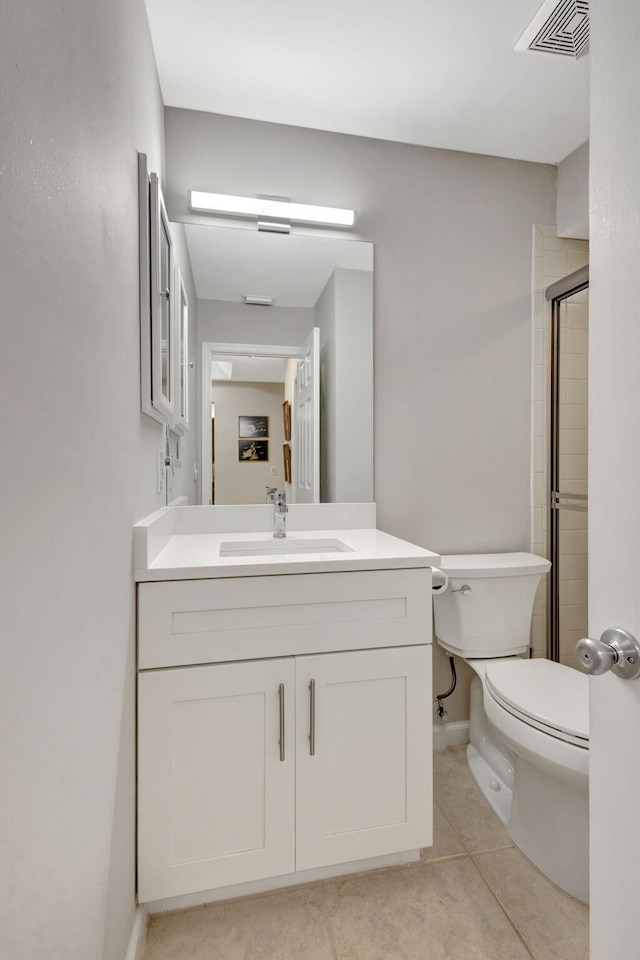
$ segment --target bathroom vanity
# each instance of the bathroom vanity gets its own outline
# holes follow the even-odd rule
[[[440,559],[434,554],[375,530],[375,505],[292,505],[286,542],[272,540],[270,507],[167,508],[135,527],[139,651],[138,742],[138,882],[141,903],[286,875],[291,883],[312,876],[311,871],[348,863],[361,870],[363,862],[432,844],[431,675],[431,567]]]

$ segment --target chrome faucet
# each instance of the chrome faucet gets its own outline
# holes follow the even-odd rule
[[[286,502],[286,492],[277,492],[274,499],[274,515],[273,538],[282,538],[286,537],[286,531],[285,527],[286,515],[288,508]]]

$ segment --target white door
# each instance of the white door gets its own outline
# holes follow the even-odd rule
[[[304,347],[304,355],[299,361],[295,381],[292,420],[292,477],[293,503],[317,503],[320,499],[320,413],[319,328],[314,326]]]
[[[291,872],[295,869],[294,809],[295,793],[294,725],[294,659],[284,659],[150,671],[139,674],[138,870],[139,901],[144,902]]]
[[[412,647],[296,657],[296,869],[301,870],[420,848],[432,844],[431,671],[431,646]]]
[[[640,638],[640,229],[640,81],[637,48],[640,31],[640,4],[635,0],[591,0],[591,24],[590,259],[589,480],[590,522],[589,545],[589,633],[596,638],[608,627],[622,626]],[[640,889],[640,680],[625,681],[610,674],[591,678],[590,793],[591,845],[591,960],[637,960],[640,955],[640,929],[638,923]]]

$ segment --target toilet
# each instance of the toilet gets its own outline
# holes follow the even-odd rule
[[[477,784],[517,847],[554,883],[579,900],[588,903],[588,781],[589,709],[588,676],[566,666],[543,658],[528,659],[533,603],[541,577],[551,568],[547,559],[527,553],[442,556],[441,569],[450,578],[447,589],[434,595],[435,639],[451,655],[462,657],[475,672],[471,687],[470,742],[467,748],[468,763]]]

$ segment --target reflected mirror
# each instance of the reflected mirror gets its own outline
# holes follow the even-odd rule
[[[202,503],[227,504],[265,503],[269,488],[286,489],[289,502],[369,502],[373,500],[373,244],[367,242],[198,224],[184,224],[196,292],[201,420],[199,461],[201,465]]]

